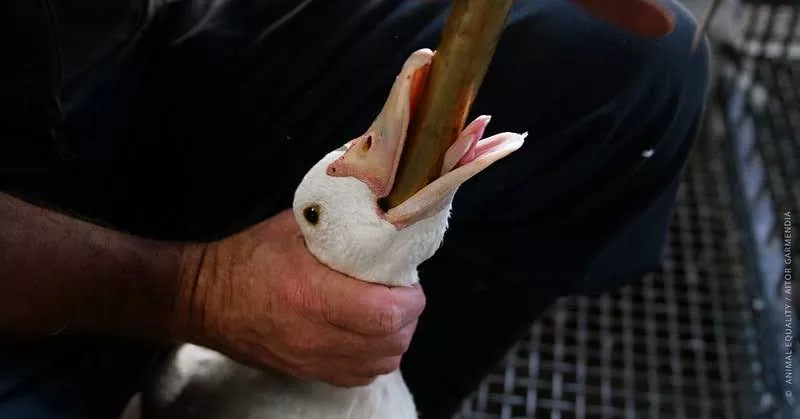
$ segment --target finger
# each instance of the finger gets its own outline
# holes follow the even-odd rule
[[[327,382],[335,385],[356,386],[368,384],[378,376],[392,373],[400,368],[402,356],[389,356],[364,358],[355,356],[321,356],[298,359],[292,357],[268,356],[255,366],[265,368],[274,369],[301,380],[315,380]]]
[[[305,358],[316,357],[349,357],[358,358],[362,361],[383,357],[401,356],[407,351],[417,325],[417,321],[414,322],[392,335],[379,337],[369,336],[353,333],[341,328],[327,324],[321,325],[309,325],[303,333],[307,338],[295,334],[284,339],[285,346],[283,358],[288,361],[298,362]]]
[[[327,322],[348,331],[369,336],[386,336],[394,334],[417,321],[424,309],[426,302],[422,288],[418,285],[411,287],[393,288],[367,283],[349,278],[341,281],[328,281],[330,288],[324,295],[322,313]]]
[[[365,362],[361,360],[350,358],[339,358],[334,361],[328,361],[323,364],[320,369],[309,373],[308,375],[316,377],[320,380],[331,383],[352,383],[349,385],[364,385],[374,381],[377,377],[389,374],[399,370],[402,358],[398,356],[396,357],[391,357],[376,359]]]
[[[337,369],[323,368],[308,370],[293,370],[289,368],[286,373],[293,377],[302,381],[318,381],[339,387],[348,388],[365,386],[370,384],[377,378],[377,374],[372,376],[361,374],[356,374],[351,371],[342,371]]]
[[[348,356],[359,357],[366,360],[381,357],[393,357],[405,355],[409,347],[418,322],[414,321],[413,323],[405,327],[395,334],[384,337],[367,337],[366,344],[362,346],[349,348],[340,352],[339,355]]]
[[[306,357],[298,358],[290,356],[268,355],[262,359],[259,364],[250,364],[257,368],[279,371],[292,377],[304,381],[322,381],[337,385],[344,385],[348,386],[363,385],[369,382],[370,378],[368,374],[356,373],[364,361],[348,357]]]
[[[363,377],[352,375],[341,377],[332,377],[328,379],[321,379],[319,380],[337,387],[344,388],[349,388],[362,387],[370,385],[378,377]]]
[[[362,364],[359,367],[354,373],[359,376],[366,378],[374,378],[392,373],[396,371],[400,368],[402,357],[396,356],[377,360]]]
[[[340,357],[333,359],[318,359],[314,364],[298,368],[289,367],[292,376],[302,380],[322,381],[339,387],[350,387],[368,385],[378,376],[390,373],[399,368],[399,359],[386,359],[372,360],[365,363],[364,360],[345,357]]]

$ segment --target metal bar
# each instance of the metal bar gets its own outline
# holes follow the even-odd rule
[[[697,27],[695,31],[694,38],[692,44],[692,50],[695,50],[701,41],[705,34],[720,5],[722,4],[724,0],[712,0],[712,3],[706,11],[700,23]]]
[[[404,150],[399,166],[393,189],[384,202],[384,207],[393,208],[406,200],[439,177],[447,149],[453,144],[464,127],[470,109],[488,68],[514,0],[454,0],[450,16],[444,28],[441,40],[433,60],[418,107],[412,116]]]

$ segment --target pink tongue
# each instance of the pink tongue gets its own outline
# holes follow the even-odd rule
[[[476,149],[479,142],[479,138],[475,137],[471,142],[466,152],[463,157],[459,160],[455,167],[460,167],[469,163],[477,158]]]
[[[495,150],[499,146],[502,144],[505,139],[498,137],[492,137],[494,138],[485,139],[478,141],[474,141],[470,146],[468,150],[465,154],[459,161],[456,167],[462,167],[474,161],[480,157]]]

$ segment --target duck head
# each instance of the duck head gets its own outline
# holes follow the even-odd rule
[[[360,280],[392,286],[409,286],[418,282],[417,267],[433,255],[441,244],[447,227],[453,199],[460,185],[489,166],[523,146],[525,134],[505,133],[482,139],[490,118],[486,116],[479,117],[465,128],[455,143],[446,151],[440,177],[394,208],[382,208],[381,201],[391,191],[402,155],[408,127],[433,55],[430,49],[421,49],[408,58],[395,82],[382,110],[366,133],[323,157],[304,177],[294,194],[293,212],[309,250],[321,262],[331,268]]]

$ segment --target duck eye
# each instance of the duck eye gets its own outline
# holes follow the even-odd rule
[[[306,220],[312,225],[317,225],[319,221],[320,213],[320,209],[318,205],[313,205],[306,207],[303,211],[303,215]]]

